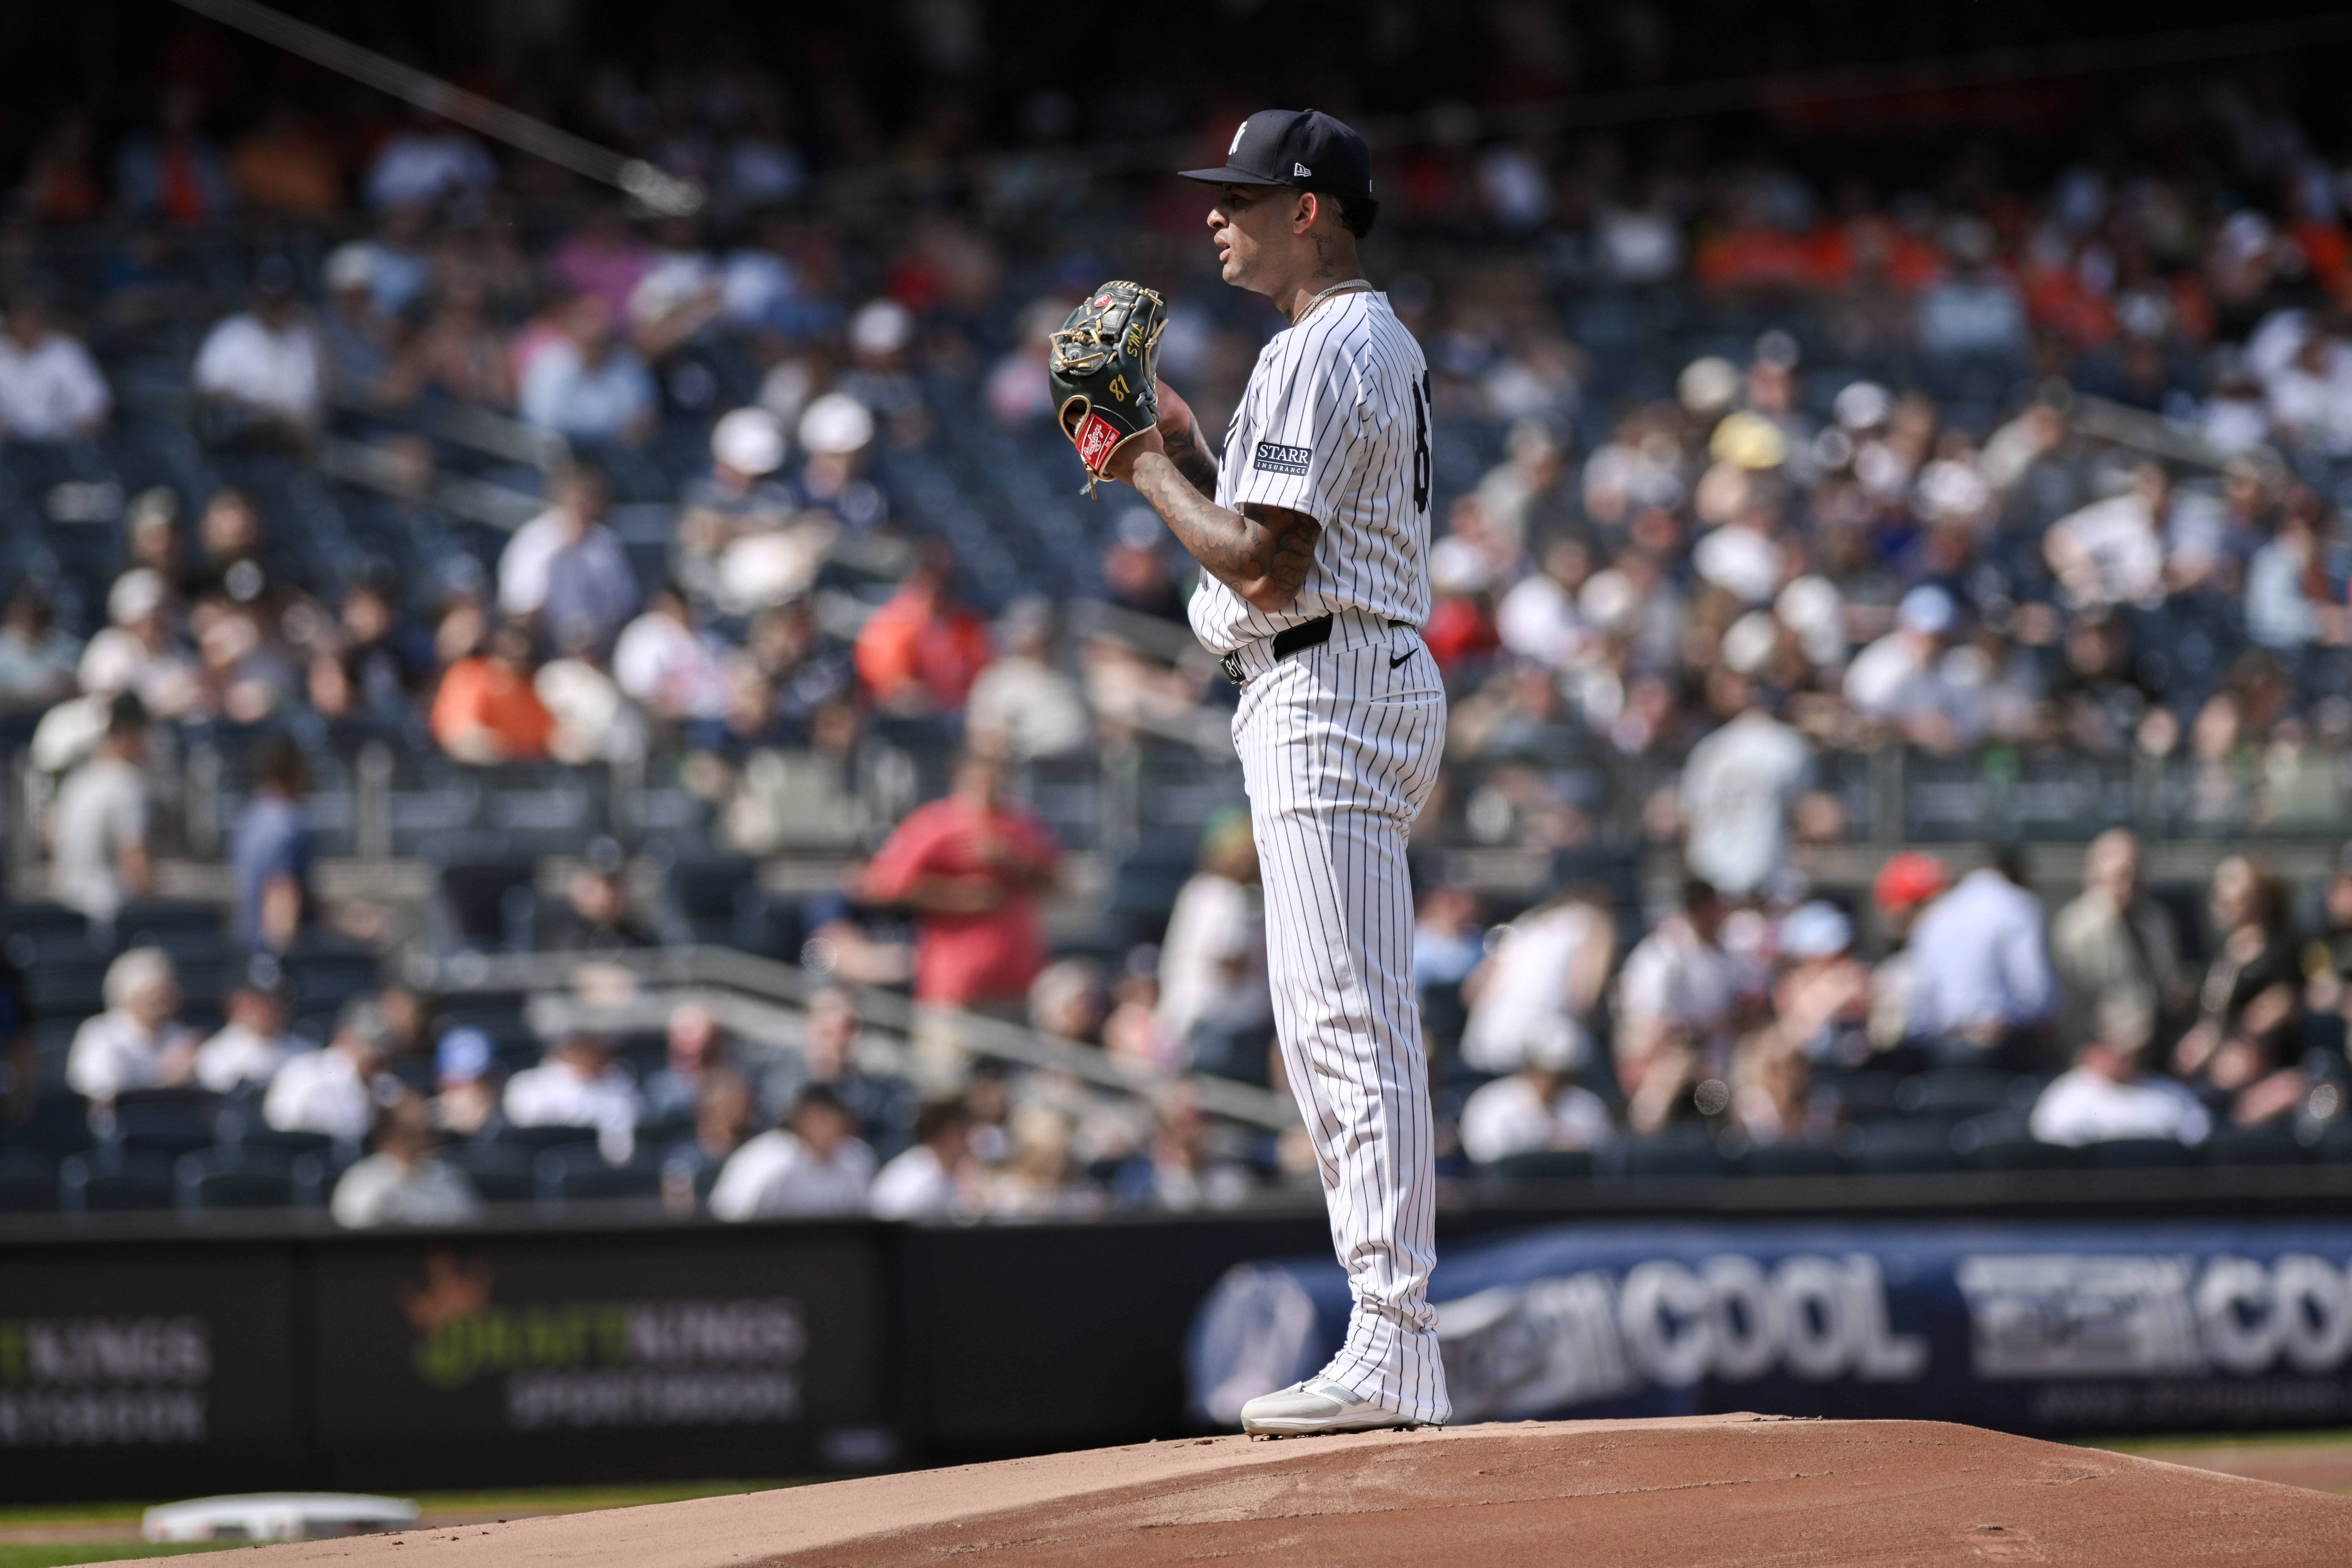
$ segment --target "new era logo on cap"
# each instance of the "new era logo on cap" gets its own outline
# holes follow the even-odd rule
[[[1294,176],[1305,178],[1311,177],[1312,172],[1306,164],[1294,163],[1292,170]]]

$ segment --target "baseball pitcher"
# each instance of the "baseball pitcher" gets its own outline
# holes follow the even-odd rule
[[[1063,419],[1091,474],[1129,483],[1152,506],[1207,574],[1191,605],[1192,626],[1243,691],[1234,726],[1260,850],[1279,1047],[1318,1162],[1337,1255],[1349,1274],[1354,1305],[1345,1345],[1318,1375],[1244,1405],[1244,1431],[1277,1435],[1444,1424],[1451,1413],[1427,1290],[1434,1254],[1432,1115],[1412,971],[1412,916],[1407,834],[1436,781],[1447,713],[1439,673],[1418,633],[1430,610],[1431,410],[1423,353],[1360,268],[1356,247],[1376,216],[1368,144],[1346,124],[1313,110],[1254,113],[1237,131],[1224,166],[1182,175],[1219,188],[1208,222],[1226,283],[1267,296],[1291,323],[1260,354],[1218,456],[1180,396],[1150,376],[1160,301],[1135,285],[1109,285],[1072,317],[1081,340],[1056,335],[1056,383],[1072,390]],[[1080,379],[1091,348],[1139,346],[1150,404]]]

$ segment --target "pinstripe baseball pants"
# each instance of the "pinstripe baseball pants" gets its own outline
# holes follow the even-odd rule
[[[1234,728],[1251,805],[1265,899],[1268,960],[1280,1051],[1319,1164],[1336,1254],[1348,1273],[1353,1304],[1346,1342],[1324,1373],[1361,1397],[1426,1422],[1444,1423],[1452,1414],[1427,1290],[1434,1257],[1434,1184],[1431,1105],[1412,973],[1413,910],[1406,854],[1410,827],[1435,785],[1447,710],[1436,666],[1416,633],[1352,611],[1338,615],[1329,642],[1275,662],[1265,640],[1242,651],[1245,687]]]

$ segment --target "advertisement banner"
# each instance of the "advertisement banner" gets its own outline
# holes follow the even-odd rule
[[[0,1450],[18,1464],[44,1455],[79,1454],[78,1464],[104,1463],[100,1455],[188,1454],[219,1447],[284,1442],[293,1430],[295,1394],[286,1354],[295,1301],[289,1268],[279,1253],[215,1250],[207,1255],[90,1258],[78,1251],[16,1255],[0,1273]]]
[[[2073,1433],[2337,1425],[2352,1420],[2352,1223],[1578,1223],[1444,1247],[1432,1288],[1456,1421],[1680,1415],[1748,1409],[1795,1415],[1950,1420],[2021,1432]],[[1194,1415],[1231,1426],[1243,1400],[1315,1373],[1340,1344],[1350,1303],[1344,1277],[1328,1258],[1243,1265],[1229,1271],[1197,1312],[1187,1350]]]
[[[742,1462],[754,1454],[856,1469],[889,1462],[896,1439],[879,1421],[880,1292],[876,1246],[861,1227],[811,1227],[759,1238],[561,1237],[421,1239],[406,1245],[336,1249],[316,1262],[317,1436],[331,1448],[491,1445],[510,1452],[580,1440],[656,1440],[670,1453],[710,1438]]]

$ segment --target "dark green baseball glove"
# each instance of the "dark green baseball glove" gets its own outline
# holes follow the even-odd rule
[[[1093,290],[1050,338],[1049,381],[1061,428],[1073,443],[1089,476],[1085,493],[1091,496],[1112,455],[1127,441],[1157,426],[1156,368],[1158,348],[1166,320],[1165,303],[1159,292],[1129,281],[1110,281]]]

